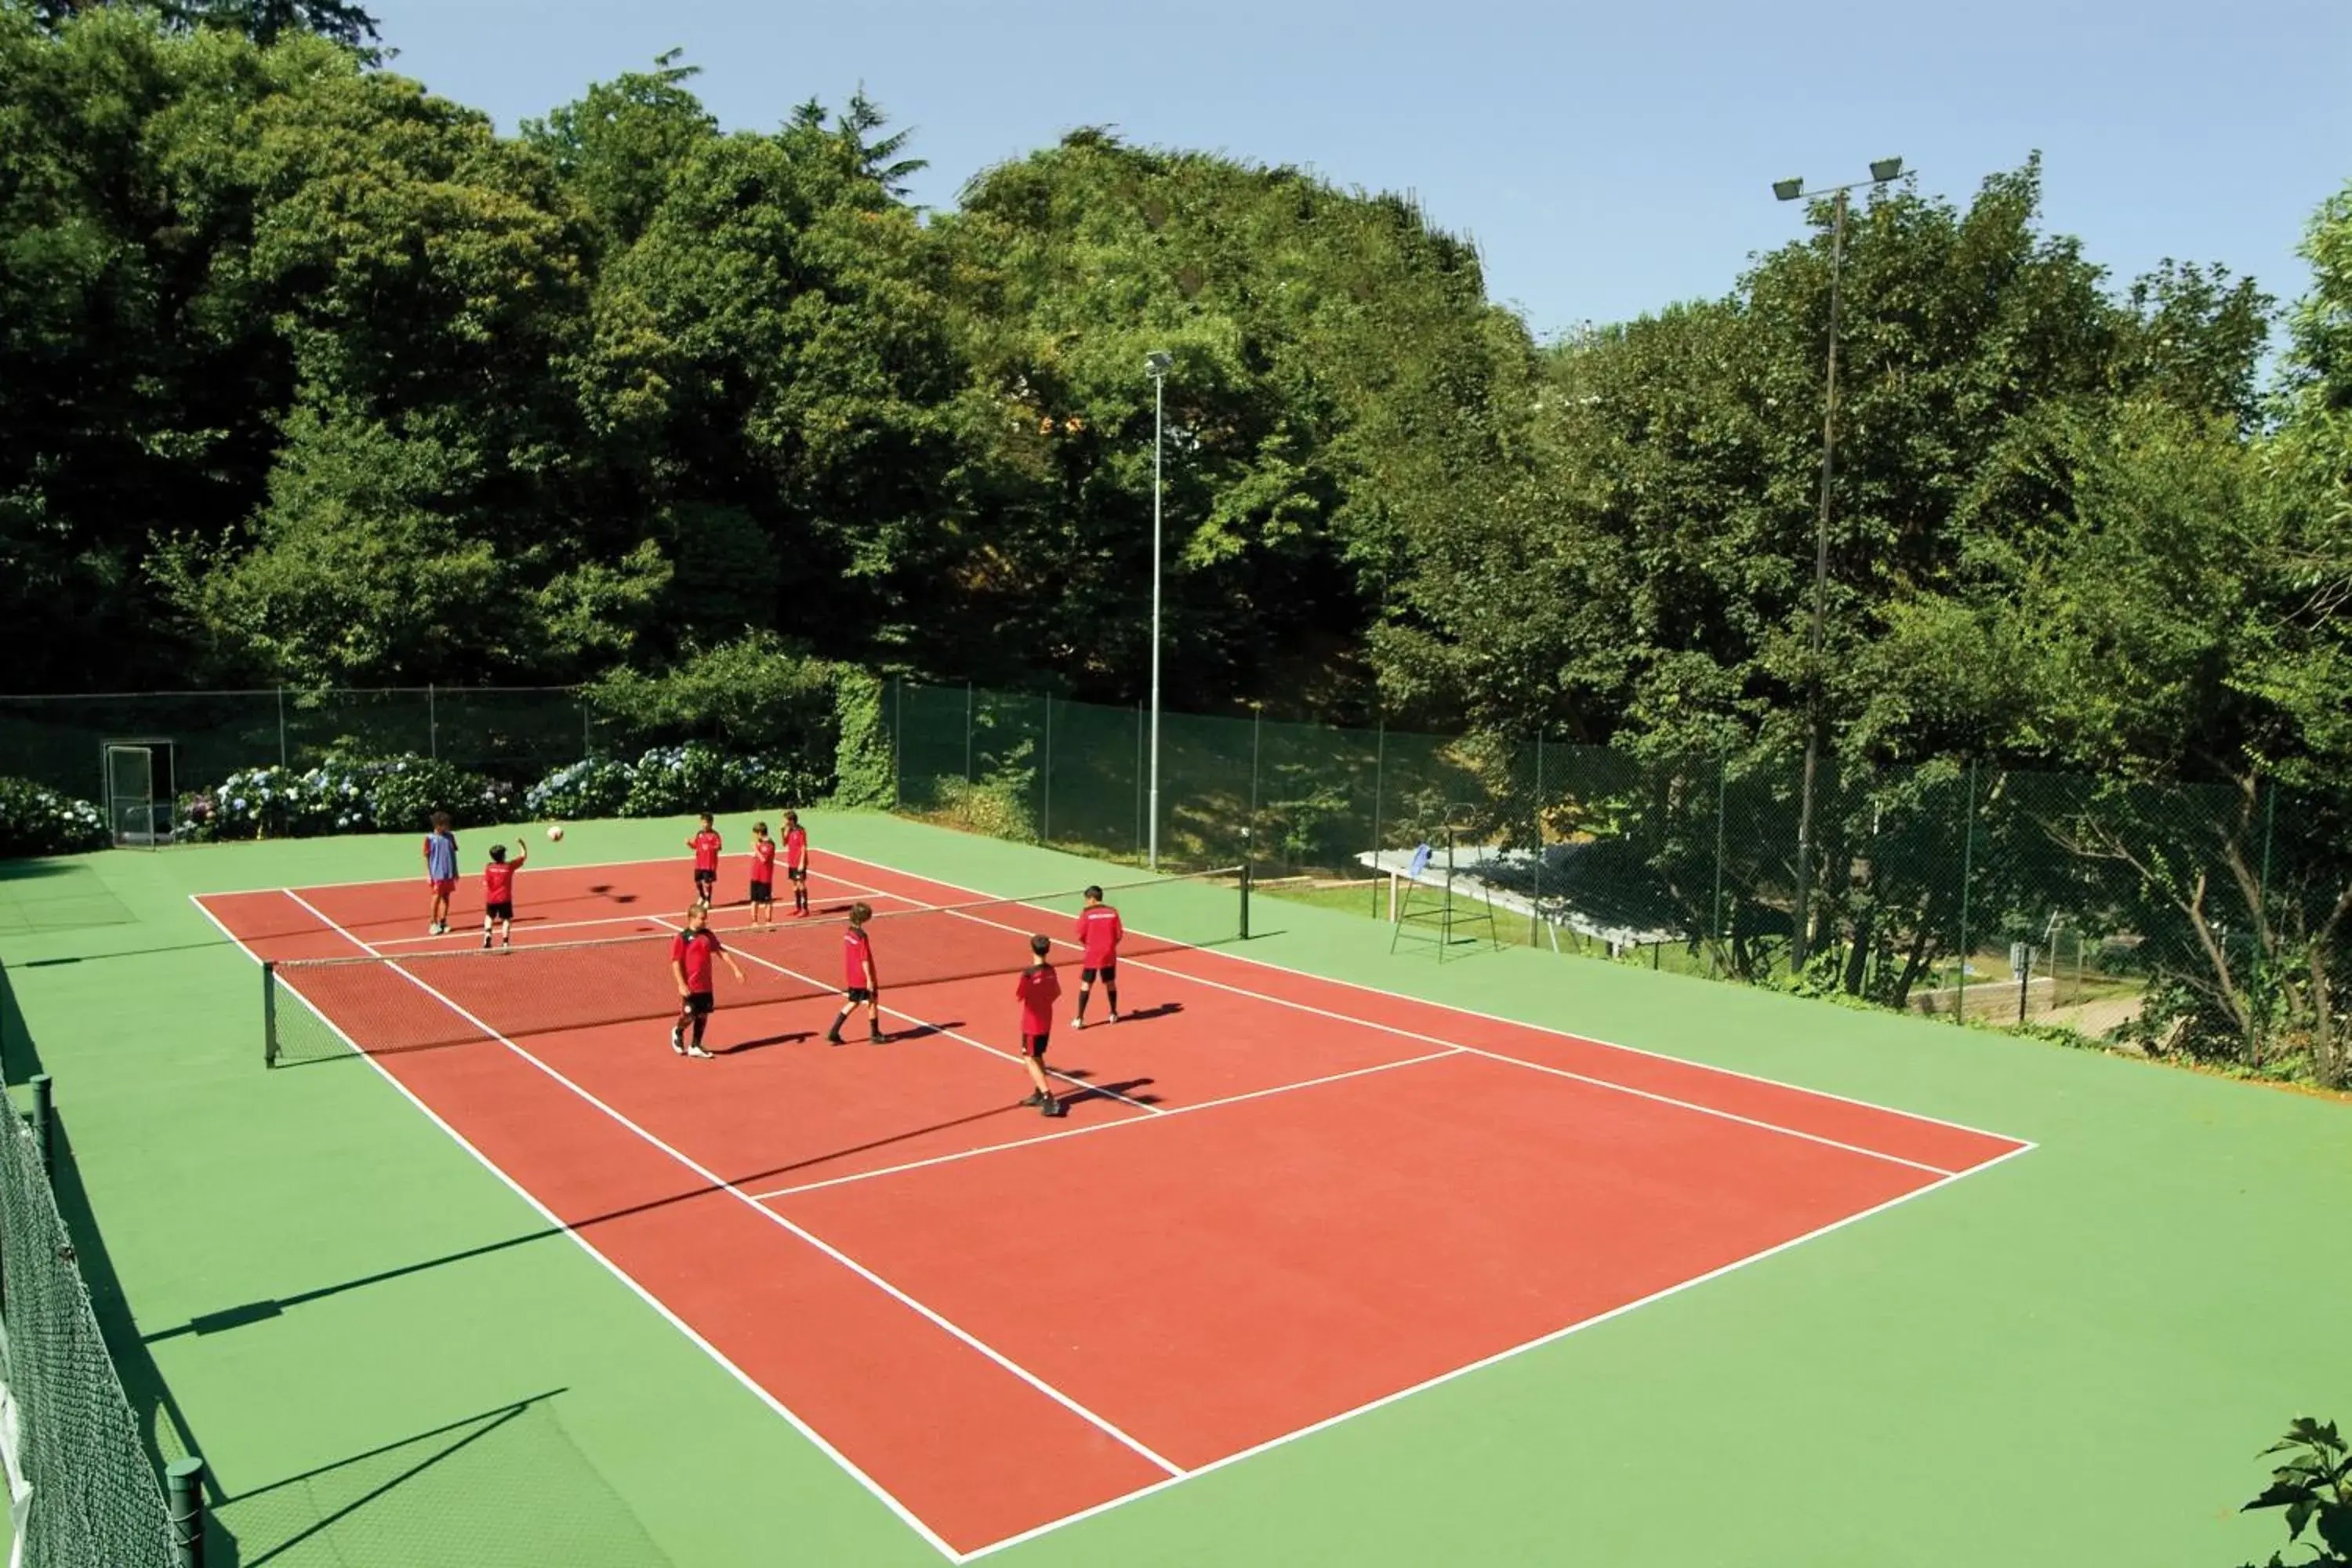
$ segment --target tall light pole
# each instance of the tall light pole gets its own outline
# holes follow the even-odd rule
[[[1869,180],[1808,191],[1801,177],[1780,181],[1772,185],[1776,197],[1783,202],[1827,195],[1833,197],[1832,249],[1821,483],[1816,535],[1816,557],[1811,623],[1806,750],[1803,762],[1793,918],[1791,973],[1801,972],[1810,955],[1810,898],[1818,760],[1825,721],[1822,684],[1823,643],[1834,445],[1841,274],[1848,193],[1865,184],[1875,187],[1899,177],[1904,170],[1900,157],[1873,161]]]
[[[1151,622],[1150,647],[1150,698],[1147,868],[1157,871],[1157,847],[1160,818],[1159,795],[1160,753],[1161,604],[1162,435],[1164,417],[1164,378],[1173,363],[1170,353],[1154,350],[1146,356],[1146,370],[1153,384],[1155,406],[1154,442]]]

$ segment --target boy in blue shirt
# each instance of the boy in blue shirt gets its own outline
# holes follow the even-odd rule
[[[451,819],[446,812],[434,813],[431,832],[423,843],[423,857],[433,896],[427,935],[446,935],[450,897],[458,884],[457,842],[451,831]]]

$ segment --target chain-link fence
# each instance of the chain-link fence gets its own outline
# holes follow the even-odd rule
[[[47,1174],[40,1133],[12,1111],[0,1118],[0,1439],[9,1446],[21,1560],[26,1568],[170,1568],[193,1557],[175,1556],[173,1529],[158,1479],[104,1341]]]
[[[1802,777],[1797,754],[1658,752],[1163,712],[1159,722],[1159,862],[1167,868],[1255,860],[1265,876],[1308,879],[1304,896],[1339,898],[1342,880],[1400,877],[1417,844],[1450,844],[1456,886],[1490,903],[1520,940],[1747,980],[1771,980],[1935,1016],[2053,1023],[2340,1081],[2346,1072],[2347,921],[2352,911],[2352,817],[2340,798],[2255,778],[2214,784],[2137,782],[2032,773],[1947,761],[1912,769],[1823,763],[1815,782],[1806,931],[1797,931]],[[970,829],[1120,858],[1150,851],[1151,721],[1143,709],[895,681],[885,691],[900,810]],[[1376,889],[1359,907],[1390,908]]]
[[[1806,836],[1801,758],[1789,752],[1570,746],[1538,736],[1443,736],[1268,719],[1162,713],[1157,727],[1157,861],[1174,869],[1254,860],[1266,874],[1331,880],[1391,877],[1418,843],[1444,844],[1521,941],[1642,958],[1655,966],[1818,988],[1939,1016],[2055,1020],[2096,1036],[2133,1027],[2156,1049],[2178,1046],[2266,1068],[2303,1059],[2322,1079],[2342,1077],[2351,979],[2338,962],[2352,909],[2352,813],[2338,795],[2250,778],[2229,784],[2163,784],[2042,774],[1946,761],[1906,770],[1824,762]],[[583,757],[625,758],[687,738],[808,758],[807,779],[831,777],[834,711],[807,692],[707,715],[636,709],[571,689],[418,689],[0,699],[0,770],[85,795],[101,789],[108,743],[160,740],[153,798],[209,787],[236,770],[341,756],[424,755],[521,786]],[[880,726],[898,810],[972,830],[1141,862],[1153,851],[1153,725],[1147,709],[892,679],[883,684]]]

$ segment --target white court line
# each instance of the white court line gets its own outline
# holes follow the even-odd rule
[[[516,1044],[395,962],[387,967],[448,1007],[451,1012],[668,1157],[775,1225],[815,1248],[1170,1475],[1181,1476],[1183,1470],[1106,1418],[1084,1405],[862,1264],[767,1205],[651,1132],[533,1054]],[[372,952],[370,945],[343,929],[298,893],[286,894],[355,946]]]
[[[296,988],[287,987],[307,1010],[444,1134],[602,1267],[885,1506],[920,1538],[950,1561],[960,1563],[965,1559],[909,1509],[594,1245],[578,1228],[566,1222],[426,1104]],[[244,954],[259,965],[261,958],[202,901],[205,895],[190,894],[190,901]]]
[[[1941,1174],[1938,1179],[1887,1201],[1610,1310],[1464,1365],[1409,1387],[1365,1403],[1345,1412],[1322,1419],[1249,1447],[1205,1463],[1192,1471],[1171,1475],[1170,1479],[1112,1499],[1013,1535],[975,1549],[970,1552],[958,1552],[942,1542],[936,1534],[916,1519],[869,1478],[841,1456],[770,1394],[729,1363],[710,1346],[650,1296],[629,1277],[575,1235],[583,1247],[756,1393],[771,1407],[774,1408],[902,1518],[904,1518],[917,1532],[951,1562],[961,1563],[988,1556],[1015,1545],[1017,1546],[1080,1521],[1111,1510],[1150,1495],[1161,1492],[1190,1478],[1233,1465],[1310,1436],[1379,1408],[1530,1352],[1700,1285],[1720,1278],[1784,1251],[1791,1249],[1866,1218],[1869,1218],[1938,1189],[2005,1163],[2037,1147],[2036,1143],[1987,1131],[1984,1130],[1928,1116],[1902,1111],[1869,1101],[1814,1089],[1728,1068],[1712,1067],[1708,1064],[1688,1062],[1686,1059],[1633,1047],[1591,1039],[1591,1043],[1801,1093],[1819,1094],[1821,1097],[1925,1122],[1933,1123],[2016,1145],[1969,1170]],[[1285,973],[1345,987],[1351,991],[1364,992],[1366,994],[1381,994],[1369,988],[1260,959],[1224,954],[1236,962],[1252,963],[1267,970]],[[1336,1078],[1353,1076],[1433,1060],[1452,1054],[1487,1054],[1444,1042],[1444,1048],[1421,1057],[1334,1076]],[[1286,1003],[1286,999],[1264,995],[1246,989],[1156,965],[1137,964],[1183,980],[1190,980],[1261,1000]],[[1423,1002],[1422,1005],[1514,1026],[1556,1035],[1562,1032],[1442,1003]],[[419,1102],[419,1109],[528,1200],[539,1206],[521,1187],[499,1171]],[[1111,1127],[1129,1125],[1129,1121],[1044,1135],[1036,1139],[1023,1142],[1041,1142],[1110,1130]],[[1291,1087],[1307,1087],[1326,1079],[1308,1080],[1307,1084],[1279,1087],[1230,1099],[1234,1100],[1285,1092]],[[919,901],[909,895],[862,888],[870,895],[913,902]],[[812,1184],[810,1186],[829,1185],[862,1178],[867,1174],[884,1174],[885,1172],[867,1173]],[[372,1065],[406,1096],[406,1089],[378,1063],[370,1058]],[[979,1150],[944,1157],[943,1159],[961,1159],[990,1151]],[[859,861],[856,858],[836,855],[836,858],[873,867],[874,863]],[[1169,1113],[1181,1114],[1188,1110],[1205,1107],[1181,1107]],[[1362,1023],[1366,1020],[1349,1018],[1337,1013],[1328,1016],[1342,1018],[1344,1021]],[[1502,1058],[1501,1060],[1524,1066],[1533,1064],[1517,1062],[1517,1058]],[[616,862],[612,864],[657,864],[658,862]],[[1589,1037],[1562,1037],[1580,1040],[1590,1040]],[[875,867],[898,876],[891,868]],[[914,1163],[919,1164],[941,1163],[940,1160]],[[958,887],[956,884],[936,883],[934,885]],[[968,888],[959,889],[963,891],[978,891]],[[782,1194],[761,1194],[766,1196],[782,1195]],[[785,1192],[809,1189],[786,1189]],[[1014,1147],[1019,1145],[1003,1145],[1002,1147]],[[1229,1103],[1230,1100],[1211,1103]]]
[[[1885,1201],[1617,1307],[1255,1445],[1197,1466],[1185,1474],[1145,1487],[971,1551],[963,1561],[981,1559],[1287,1445],[1383,1407],[1525,1354],[1727,1275],[1981,1173],[2027,1152],[2031,1144],[2008,1151],[1979,1166],[1948,1174]]]
[[[765,1201],[973,1158],[978,1156],[1128,1127],[1150,1124],[1144,1119],[1127,1119],[973,1148],[887,1167],[856,1173],[753,1194],[756,1199]],[[1162,1114],[1172,1117],[1239,1103],[1465,1054],[1454,1047],[1417,1056],[1170,1109]]]
[[[1675,1056],[1670,1053],[1565,1031],[1454,1004],[1405,995],[1221,948],[1213,954],[1217,959],[1298,976],[1383,1000],[1407,1000],[1418,1005],[1582,1042],[1701,1071],[1785,1089],[2020,1146],[1995,1158],[2037,1147],[2032,1142],[1950,1120],[1726,1067]],[[835,850],[826,851],[836,859],[987,899],[992,896],[982,889],[884,865]],[[1221,985],[1223,989],[1269,1001],[1284,1001],[1237,986]],[[913,895],[860,888],[862,891],[917,902]],[[1157,969],[1189,979],[1197,978],[1179,971]]]
[[[1259,992],[1140,961],[1123,961],[1121,965],[1169,975],[1236,994],[1425,1044],[1447,1046],[1501,1063],[1549,1074],[1610,1091],[1636,1098],[1941,1176],[1955,1174],[1949,1169],[1764,1120],[1742,1115],[1690,1100],[1444,1039],[1398,1026],[1336,1012],[1285,997]],[[960,910],[946,910],[982,925],[1013,932],[1024,930]],[[1055,939],[1061,945],[1074,947],[1078,944]]]
[[[1007,1062],[1021,1063],[1023,1057],[1000,1050],[977,1039],[928,1019],[876,1002],[877,1011],[919,1026],[930,1033],[946,1037]],[[1046,1072],[1088,1093],[1110,1099],[1154,1115],[1166,1115],[1169,1111],[1047,1067]],[[823,986],[814,976],[785,967],[745,947],[724,949],[782,975],[815,988],[820,994],[838,994],[835,988]],[[661,922],[672,933],[681,929],[665,921]]]

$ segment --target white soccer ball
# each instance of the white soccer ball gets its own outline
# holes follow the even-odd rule
[[[561,842],[564,837],[564,828],[560,826],[551,826],[547,830],[547,837],[551,842]]]

